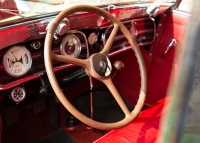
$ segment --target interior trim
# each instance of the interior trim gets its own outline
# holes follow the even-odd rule
[[[14,81],[15,82],[11,82],[8,84],[0,84],[0,90],[4,90],[9,89],[21,84],[34,79],[38,78],[44,74],[45,72],[46,74],[46,71],[42,71],[33,75],[28,76]],[[54,72],[55,72],[66,69],[74,67],[76,65],[69,64],[65,64],[67,65],[64,65],[54,68]]]

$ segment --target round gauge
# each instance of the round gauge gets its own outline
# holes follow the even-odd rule
[[[26,93],[24,89],[25,88],[19,87],[17,87],[13,89],[11,93],[11,98],[14,102],[18,103],[22,102],[25,98],[26,97]]]
[[[73,34],[68,34],[70,35],[66,35],[62,41],[60,48],[61,48],[61,54],[64,55],[72,57],[78,57],[80,55],[81,49],[81,44],[78,38],[79,37],[77,37]]]
[[[94,32],[90,34],[88,38],[88,41],[90,45],[92,45],[96,43],[98,38],[97,34]]]
[[[32,60],[31,55],[28,49],[27,50],[25,46],[21,46],[17,45],[19,46],[14,46],[8,50],[5,54],[3,58],[3,65],[6,72],[10,75],[14,77],[19,77],[24,75],[28,72],[31,67],[32,63]]]

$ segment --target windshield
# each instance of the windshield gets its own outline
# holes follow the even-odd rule
[[[66,8],[71,6],[81,4],[100,5],[112,4],[125,3],[129,4],[130,3],[152,2],[169,2],[171,3],[176,1],[174,0],[0,0],[0,22],[2,22],[14,20],[21,18],[25,18],[32,17],[38,15],[43,15],[49,13],[53,13],[61,11]]]

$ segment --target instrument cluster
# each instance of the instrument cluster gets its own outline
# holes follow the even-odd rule
[[[39,38],[34,40],[30,40],[13,45],[3,49],[0,52],[0,65],[0,89],[2,90],[11,88],[15,86],[16,84],[21,83],[40,77],[45,72],[44,59],[44,44],[45,38]],[[85,31],[82,32],[77,30],[70,30],[62,36],[60,36],[52,41],[52,52],[59,54],[76,58],[85,59],[89,56],[89,47],[97,41],[94,32],[91,37],[90,33],[85,34]],[[72,66],[69,64],[56,61],[53,60],[52,63],[55,71],[63,70]],[[90,43],[88,43],[88,37],[90,37]]]

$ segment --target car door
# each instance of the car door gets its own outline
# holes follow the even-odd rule
[[[158,26],[156,35],[156,39],[154,43],[151,48],[151,50],[153,58],[151,65],[151,67],[148,74],[148,86],[147,93],[146,104],[151,105],[160,99],[164,98],[167,94],[168,84],[169,86],[170,81],[175,82],[178,75],[177,76],[177,72],[179,65],[179,60],[182,53],[182,49],[184,42],[186,32],[188,23],[190,16],[191,15],[187,12],[182,11],[186,9],[182,4],[180,9],[170,9],[165,12],[158,17],[157,18],[159,19],[157,24]],[[188,11],[188,7],[187,6],[187,11]]]

